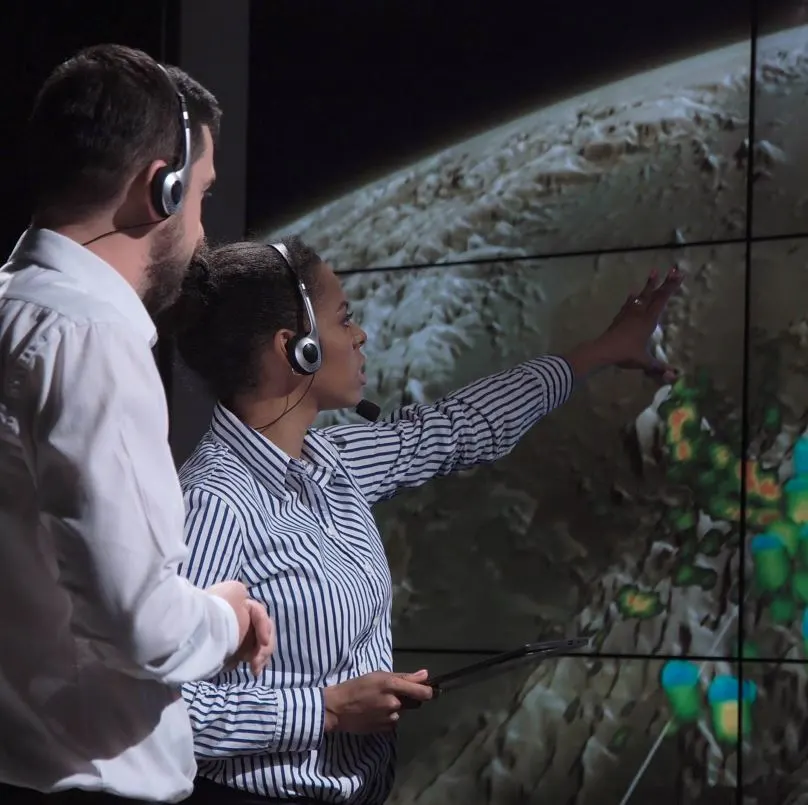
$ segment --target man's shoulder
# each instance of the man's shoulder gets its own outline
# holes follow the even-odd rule
[[[88,361],[94,364],[103,355],[106,363],[120,363],[126,355],[126,364],[141,365],[152,359],[148,345],[136,337],[126,325],[112,317],[85,315],[74,315],[33,302],[14,299],[0,299],[0,366],[12,371],[14,367],[31,370],[37,365],[55,365],[66,361],[75,368],[78,362],[86,368]]]
[[[92,294],[84,287],[67,276],[36,265],[27,265],[10,272],[0,272],[4,275],[0,283],[0,325],[10,317],[16,318],[27,313],[32,319],[50,327],[97,324],[114,326],[126,324],[126,320],[114,305],[100,296]]]

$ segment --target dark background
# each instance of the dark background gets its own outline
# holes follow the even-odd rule
[[[750,35],[749,3],[683,1],[671,4],[641,2],[526,4],[517,0],[487,3],[433,2],[429,0],[355,0],[327,4],[316,0],[279,0],[251,4],[250,108],[248,222],[255,235],[268,226],[277,227],[329,199],[426,154],[544,104],[648,68],[746,38]]]

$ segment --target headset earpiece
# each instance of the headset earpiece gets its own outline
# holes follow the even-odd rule
[[[281,243],[268,245],[279,253],[290,271],[296,285],[302,304],[304,313],[309,323],[308,332],[297,333],[287,343],[286,348],[287,358],[294,372],[304,375],[312,375],[320,368],[322,361],[322,351],[319,340],[318,329],[311,299],[304,283],[292,264],[287,248]]]
[[[181,209],[189,179],[191,166],[191,132],[189,116],[185,99],[181,92],[171,82],[177,97],[182,138],[181,155],[178,167],[165,166],[157,171],[152,179],[151,188],[152,205],[156,214],[162,218],[168,218],[177,213]],[[164,66],[159,65],[170,81],[171,78]]]
[[[300,335],[291,338],[287,344],[287,356],[294,371],[299,374],[309,375],[313,374],[320,368],[321,358],[319,345],[308,334]]]
[[[181,207],[184,196],[184,187],[181,177],[177,172],[166,166],[158,170],[153,178],[151,187],[152,197],[152,202],[155,212],[162,218],[167,218],[178,212]]]

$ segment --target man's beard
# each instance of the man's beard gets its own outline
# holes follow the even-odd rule
[[[206,244],[203,238],[198,244],[193,254],[188,254],[184,247],[184,229],[181,218],[171,218],[157,233],[151,247],[147,272],[147,286],[142,298],[143,303],[153,320],[176,301],[181,291],[183,280],[187,272],[191,261],[196,254],[206,249]]]

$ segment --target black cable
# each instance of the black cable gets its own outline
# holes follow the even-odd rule
[[[630,246],[620,246],[569,251],[536,252],[518,256],[508,255],[475,258],[471,257],[459,260],[448,260],[444,262],[419,263],[400,265],[380,265],[355,268],[334,269],[338,276],[384,272],[412,271],[481,265],[500,264],[553,260],[567,258],[592,257],[615,254],[626,254],[656,251],[660,252],[737,245],[741,244],[786,241],[808,237],[808,230],[774,235],[752,236],[748,234],[743,237],[721,238],[713,240],[696,240],[683,243],[661,243]]]
[[[288,406],[289,398],[287,395],[286,404],[287,406],[280,416],[263,426],[254,429],[259,432],[262,432],[271,427],[279,421],[285,416],[293,411],[303,400],[308,394],[313,384],[314,378],[313,374],[306,389],[299,399],[297,400],[295,404],[290,407]]]
[[[745,671],[744,662],[745,631],[747,514],[748,494],[746,465],[750,442],[750,364],[751,326],[753,222],[756,125],[757,55],[759,28],[757,0],[750,0],[750,70],[748,120],[748,153],[746,171],[746,239],[744,289],[741,412],[741,463],[740,518],[739,526],[740,538],[739,556],[738,605],[739,617],[737,646],[738,664],[738,700],[737,773],[738,777],[737,798],[739,805],[744,801],[744,758],[743,743],[744,727],[743,705]]]
[[[80,244],[80,245],[85,247],[100,240],[115,234],[128,231],[135,229],[159,224],[162,221],[156,221],[152,220],[147,222],[125,226],[110,230]]]

